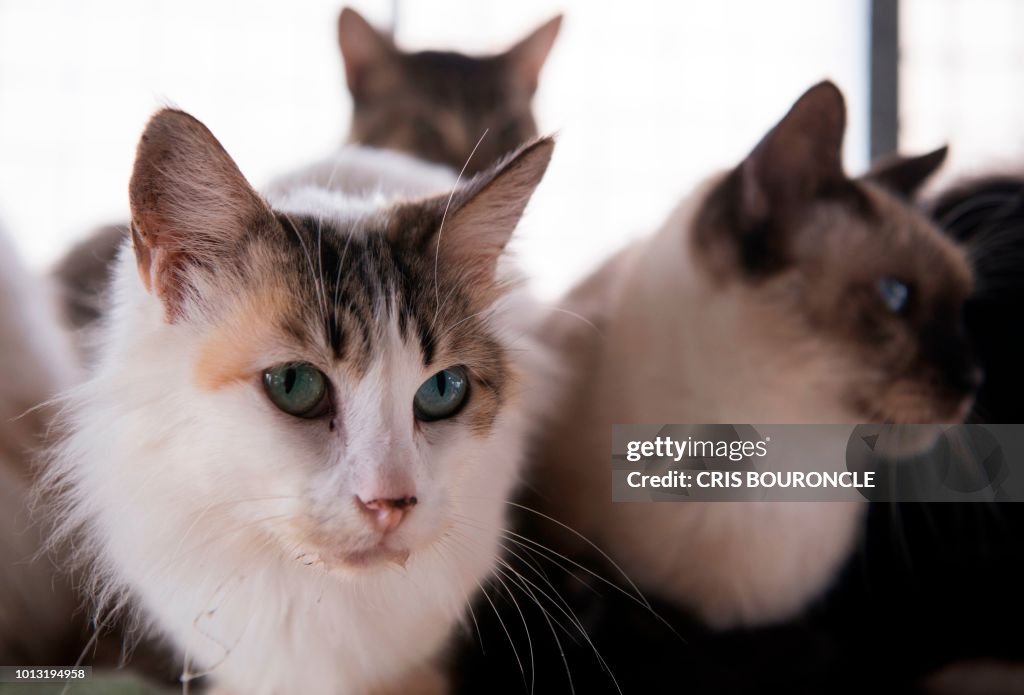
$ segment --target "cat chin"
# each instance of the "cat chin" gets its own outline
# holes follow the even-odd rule
[[[396,565],[404,569],[412,553],[407,549],[395,549],[382,546],[366,550],[353,552],[343,556],[341,560],[347,568],[359,569],[379,567],[383,565]]]
[[[308,553],[301,553],[294,558],[303,565],[324,569],[331,573],[343,578],[361,575],[373,570],[393,567],[406,568],[413,551],[406,547],[384,543],[379,543],[371,546],[353,549],[349,548],[324,549]]]
[[[300,564],[344,578],[359,577],[378,570],[405,569],[411,558],[436,546],[444,536],[445,526],[434,527],[420,518],[417,528],[402,528],[393,534],[385,535],[373,532],[333,529],[301,517],[289,525],[284,532],[270,532],[276,539],[277,546],[287,559],[293,559]]]
[[[405,570],[413,553],[409,549],[378,546],[370,548],[357,550],[331,552],[303,553],[296,557],[297,561],[318,571],[325,571],[333,576],[344,580],[362,577],[369,573],[396,568]]]

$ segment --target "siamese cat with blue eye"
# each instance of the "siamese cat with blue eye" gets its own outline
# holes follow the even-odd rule
[[[571,294],[564,305],[591,320],[599,331],[556,316],[545,333],[571,361],[578,378],[539,446],[538,495],[548,511],[587,535],[607,552],[641,588],[686,606],[713,626],[722,628],[779,621],[796,614],[826,588],[854,546],[865,505],[854,503],[782,503],[750,502],[612,503],[607,436],[613,423],[955,423],[965,418],[980,378],[962,328],[962,310],[973,283],[965,253],[896,193],[892,170],[849,179],[841,164],[845,103],[837,87],[825,82],[810,89],[737,167],[714,177],[681,203],[657,233],[614,256]]]
[[[102,330],[98,361],[89,380],[69,398],[66,437],[57,449],[45,487],[60,494],[62,535],[76,537],[90,566],[87,587],[102,611],[128,608],[144,626],[169,639],[185,662],[185,680],[207,674],[217,689],[238,694],[438,693],[447,689],[436,659],[471,597],[492,569],[528,430],[546,396],[541,386],[549,365],[528,337],[535,314],[502,253],[547,165],[554,142],[538,139],[472,179],[456,185],[453,174],[409,160],[393,173],[401,182],[389,189],[386,175],[394,160],[354,148],[350,166],[376,167],[379,182],[373,195],[354,197],[316,187],[281,187],[270,201],[255,193],[221,145],[201,123],[181,111],[165,110],[155,114],[141,137],[130,184],[131,238],[116,267],[111,313]]]

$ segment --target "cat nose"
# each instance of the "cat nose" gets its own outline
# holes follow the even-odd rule
[[[361,497],[356,496],[357,505],[370,519],[373,524],[383,533],[389,533],[395,530],[402,522],[417,502],[416,496],[407,496],[389,499],[381,498],[364,501]]]

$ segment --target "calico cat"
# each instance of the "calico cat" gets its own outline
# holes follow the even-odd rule
[[[349,139],[355,143],[407,152],[423,159],[475,173],[538,134],[531,103],[538,84],[540,73],[559,31],[562,16],[554,17],[502,54],[480,57],[441,51],[404,52],[351,8],[345,8],[338,18],[338,41],[344,60],[347,82],[354,106]]]
[[[470,598],[491,570],[528,428],[543,400],[546,363],[529,342],[531,310],[501,254],[552,154],[552,139],[537,140],[465,184],[426,167],[421,185],[435,195],[415,198],[388,195],[384,182],[375,196],[350,197],[315,187],[295,188],[267,201],[255,193],[213,135],[198,121],[181,111],[163,110],[151,119],[139,144],[130,186],[133,246],[120,255],[113,290],[114,303],[93,374],[68,403],[68,436],[58,448],[45,487],[60,494],[64,536],[82,534],[83,553],[91,563],[89,591],[107,612],[131,604],[143,622],[170,639],[185,661],[184,680],[208,673],[218,687],[237,693],[434,693],[446,689],[435,659]],[[402,169],[408,177],[418,164],[410,158]]]
[[[0,664],[42,664],[69,657],[66,648],[73,648],[78,626],[70,619],[76,599],[47,557],[38,557],[43,532],[30,510],[29,490],[37,472],[32,463],[40,451],[54,408],[46,404],[60,392],[73,386],[78,377],[74,356],[60,326],[47,286],[26,269],[5,234],[0,230],[0,421],[0,541]]]
[[[734,170],[713,178],[675,210],[658,233],[615,256],[573,292],[564,306],[592,321],[591,327],[558,316],[544,333],[568,356],[578,378],[557,419],[541,438],[538,495],[543,508],[600,544],[640,586],[694,611],[711,625],[722,628],[783,620],[801,610],[830,583],[858,537],[864,506],[856,503],[611,503],[607,436],[613,423],[943,423],[963,420],[980,379],[963,332],[962,309],[973,282],[964,252],[923,216],[880,183],[847,177],[840,162],[846,110],[839,90],[827,81],[809,90]]]

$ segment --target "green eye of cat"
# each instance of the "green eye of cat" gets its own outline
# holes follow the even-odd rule
[[[877,288],[882,299],[888,309],[895,314],[902,314],[905,310],[909,301],[910,295],[910,289],[907,283],[892,277],[884,277],[879,280]]]
[[[465,402],[468,390],[468,379],[464,368],[456,366],[438,372],[426,380],[419,388],[414,397],[414,415],[418,420],[429,422],[451,417],[459,411]]]
[[[308,418],[316,417],[325,413],[329,402],[326,375],[311,364],[298,362],[279,365],[266,370],[263,374],[264,389],[272,403],[282,411],[295,417]]]

